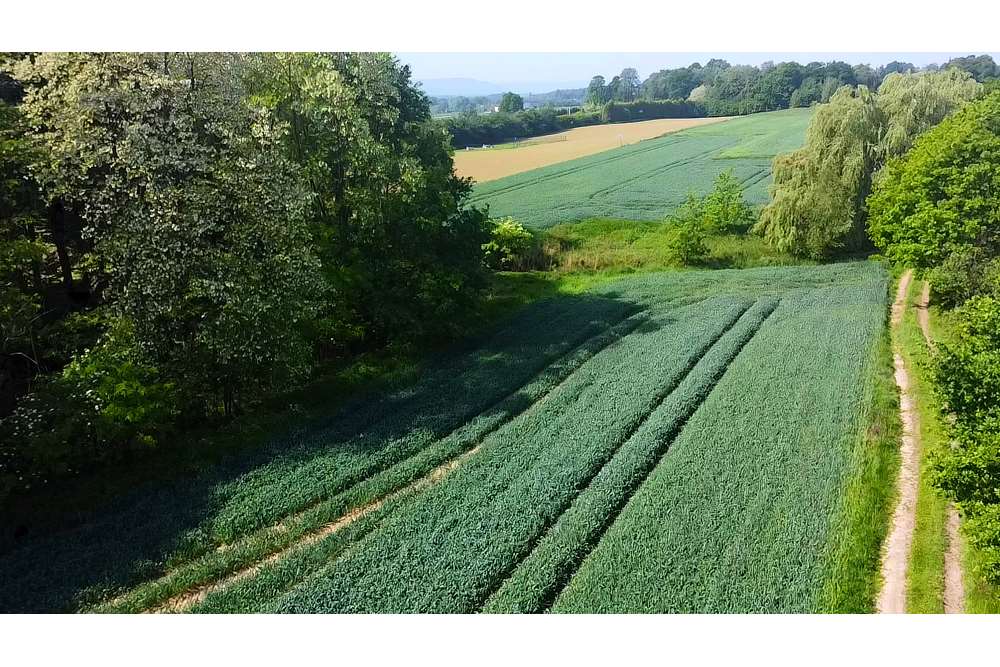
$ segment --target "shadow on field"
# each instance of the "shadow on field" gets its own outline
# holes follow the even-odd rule
[[[172,564],[206,552],[216,545],[209,527],[228,524],[238,534],[272,523],[363,478],[337,477],[338,489],[328,484],[342,470],[337,461],[375,461],[395,439],[424,431],[432,440],[446,435],[480,413],[513,418],[537,399],[524,394],[525,383],[573,350],[641,309],[617,294],[557,296],[525,307],[490,333],[452,346],[451,350],[431,360],[415,382],[402,390],[357,397],[328,417],[273,436],[264,445],[231,456],[201,472],[143,484],[109,502],[81,502],[77,508],[54,518],[42,510],[60,492],[59,482],[18,502],[31,509],[5,513],[0,541],[0,612],[69,612],[104,599],[128,587],[160,575]],[[323,491],[292,508],[289,504],[309,484]],[[99,472],[85,486],[100,487]],[[73,507],[73,499],[59,498],[59,506]],[[646,320],[636,331],[642,333],[653,324]]]

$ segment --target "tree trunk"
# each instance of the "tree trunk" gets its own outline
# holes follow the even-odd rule
[[[51,239],[56,249],[63,284],[68,294],[73,290],[72,265],[68,251],[69,235],[67,227],[67,211],[62,201],[57,200],[48,206],[48,223]]]

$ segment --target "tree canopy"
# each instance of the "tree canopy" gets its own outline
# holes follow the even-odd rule
[[[878,178],[869,202],[869,229],[873,243],[892,261],[909,266],[929,268],[941,262],[950,254],[964,247],[986,248],[994,255],[1000,242],[1000,93],[995,93],[970,104],[918,138],[909,152],[889,162]]]
[[[889,75],[875,93],[863,86],[840,88],[827,103],[817,109],[811,121],[803,147],[794,152],[776,157],[773,169],[772,201],[764,210],[756,229],[781,250],[812,257],[823,257],[844,248],[859,248],[868,242],[865,233],[867,214],[866,200],[875,174],[887,160],[906,151],[917,136],[977,95],[981,87],[966,73],[950,69],[944,71]]]

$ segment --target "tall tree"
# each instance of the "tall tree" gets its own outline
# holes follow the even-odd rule
[[[299,322],[308,315],[320,290],[318,264],[309,249],[304,213],[309,200],[295,168],[284,157],[280,139],[288,129],[265,112],[243,102],[240,88],[231,78],[241,62],[213,55],[147,56],[136,54],[44,54],[18,64],[14,72],[27,89],[22,108],[31,126],[40,129],[31,136],[47,157],[33,166],[50,198],[59,197],[78,205],[95,261],[108,279],[108,297],[114,316],[127,322],[143,359],[185,388],[187,394],[221,402],[227,412],[233,410],[242,391],[273,386],[304,370],[306,358]]]
[[[522,111],[524,108],[524,102],[522,96],[512,92],[505,92],[502,97],[499,106],[499,110],[502,112],[513,112]]]
[[[885,79],[875,95],[865,87],[841,86],[832,96],[829,103],[821,105],[810,122],[804,147],[775,159],[771,202],[764,210],[756,229],[778,248],[797,254],[818,257],[830,254],[845,246],[856,247],[865,243],[866,201],[874,175],[887,160],[906,151],[918,135],[976,96],[981,88],[967,73],[949,70],[935,73],[892,74]]]

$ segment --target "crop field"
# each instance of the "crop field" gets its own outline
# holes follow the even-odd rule
[[[470,201],[478,205],[489,205],[491,217],[512,216],[531,228],[542,229],[562,223],[591,218],[614,218],[636,220],[661,220],[684,200],[689,193],[703,195],[709,191],[716,176],[729,168],[743,182],[747,199],[756,204],[766,203],[771,176],[771,162],[775,155],[795,149],[802,144],[811,114],[810,109],[791,109],[741,117],[714,124],[686,129],[665,136],[528,171],[477,185]]]
[[[0,611],[379,612],[754,612],[825,611],[823,592],[838,565],[845,487],[858,475],[865,382],[885,320],[888,276],[878,264],[861,262],[823,266],[642,274],[573,296],[555,297],[527,307],[494,332],[434,361],[414,385],[391,393],[360,397],[337,416],[286,434],[250,456],[245,454],[175,485],[151,484],[46,535],[0,546]]]
[[[575,128],[566,131],[513,143],[498,145],[490,149],[456,150],[454,157],[455,172],[461,176],[473,178],[477,182],[482,183],[546,166],[586,156],[687,129],[725,121],[726,117],[707,118],[663,119],[635,122],[597,125]]]

